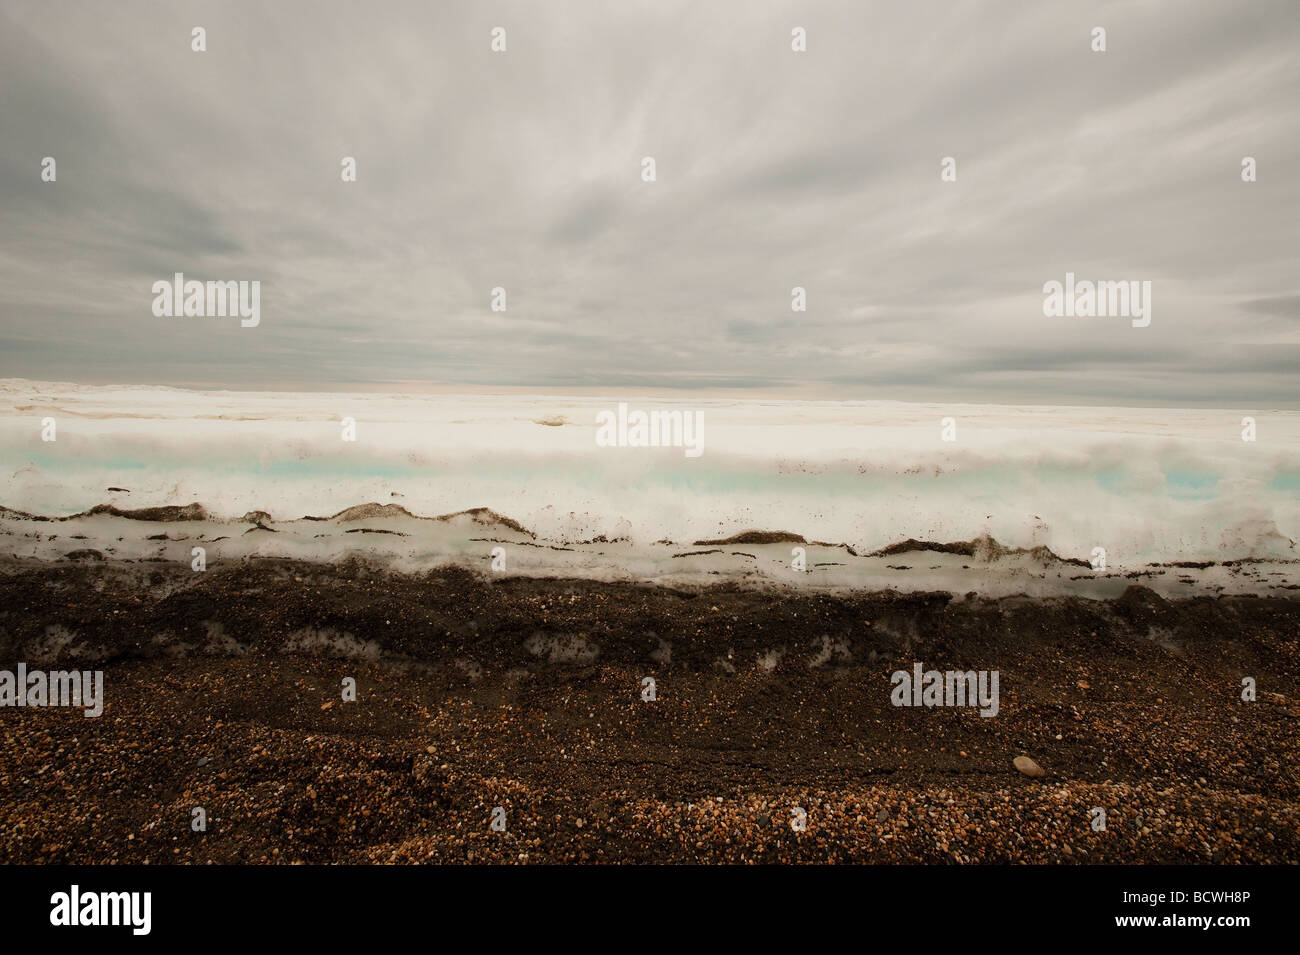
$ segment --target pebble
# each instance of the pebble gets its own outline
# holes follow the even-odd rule
[[[1031,758],[1022,755],[1016,757],[1013,761],[1015,768],[1025,775],[1032,778],[1039,778],[1046,775],[1045,771]]]

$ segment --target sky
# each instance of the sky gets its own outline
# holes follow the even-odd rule
[[[0,377],[244,389],[511,390],[1110,405],[1300,406],[1300,6],[1292,0],[1067,2],[575,2],[77,2],[0,0]],[[179,272],[194,280],[259,280],[262,322],[254,329],[226,317],[155,317],[152,284]],[[1043,284],[1078,279],[1151,281],[1151,325],[1138,329],[1124,317],[1045,317]],[[341,181],[342,157],[356,158],[357,181]],[[807,289],[807,311],[791,311],[793,287]],[[1255,157],[1258,181],[1242,182],[1244,156]],[[956,160],[956,182],[940,179],[944,156]],[[493,288],[506,289],[506,311],[490,310]],[[191,50],[193,27],[206,30],[206,52]],[[806,53],[790,49],[795,27],[806,30]],[[491,50],[493,27],[505,29],[506,52]],[[56,181],[41,180],[45,156],[56,159]],[[1096,26],[1106,28],[1106,52],[1092,51]],[[642,180],[644,156],[655,158],[655,182]]]

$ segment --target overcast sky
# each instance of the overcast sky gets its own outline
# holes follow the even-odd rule
[[[941,400],[1292,407],[1300,403],[1300,7],[1293,0],[1065,2],[569,2],[76,2],[0,2],[0,377],[255,388],[456,386]],[[261,280],[261,326],[242,329],[237,319],[153,317],[151,284],[179,271],[191,279]],[[1152,324],[1139,329],[1123,318],[1044,318],[1042,284],[1070,271],[1083,279],[1152,281]],[[807,288],[808,312],[791,312],[791,287]],[[358,182],[341,182],[341,157],[356,157]],[[1257,158],[1258,182],[1241,182],[1242,156]],[[1106,27],[1108,52],[1090,51],[1092,27]],[[489,310],[492,287],[507,288],[508,311]],[[942,157],[957,159],[957,182],[940,182]],[[57,182],[41,182],[42,157],[56,157]],[[807,29],[807,53],[791,52],[792,28]],[[642,182],[641,157],[656,158],[657,182]],[[194,26],[206,28],[207,53],[190,50]],[[494,26],[506,28],[507,52],[490,51]]]

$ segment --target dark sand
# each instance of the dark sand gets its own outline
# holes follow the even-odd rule
[[[884,593],[840,597],[721,588],[695,592],[560,580],[485,579],[457,569],[403,578],[352,564],[339,567],[265,561],[195,573],[171,564],[9,564],[0,575],[0,666],[104,669],[107,711],[95,720],[77,710],[0,709],[0,860],[7,862],[776,862],[1300,862],[1300,664],[1300,601],[1275,598],[1206,598],[1169,603],[1137,586],[1115,602],[1002,600]],[[1001,712],[989,720],[970,710],[891,707],[889,674],[919,661],[928,669],[1000,670]],[[1023,777],[1011,762],[1024,753],[1047,770],[1045,779]],[[1240,701],[1242,676],[1258,679],[1259,701]],[[356,677],[358,702],[339,703],[343,677]],[[208,811],[208,832],[190,831],[193,806]],[[1091,831],[1089,809],[1106,808],[1107,831]],[[506,832],[488,828],[494,806],[506,807]],[[640,700],[644,676],[656,678],[658,701]],[[790,829],[794,806],[807,811],[807,831]]]

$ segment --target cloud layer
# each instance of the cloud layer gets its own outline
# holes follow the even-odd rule
[[[0,2],[0,376],[265,388],[444,385],[653,391],[688,390],[920,400],[1296,405],[1299,344],[1300,15],[1288,0],[1237,3],[855,3],[250,3],[213,3]],[[1153,323],[1138,330],[1122,319],[1045,319],[1042,284],[1070,271],[1082,278],[1152,280]],[[180,271],[195,279],[260,279],[263,323],[153,317],[151,283]],[[807,288],[808,312],[790,312],[791,287]],[[356,157],[358,182],[340,181],[341,157]],[[489,310],[492,287],[507,288],[508,312]],[[1242,156],[1257,158],[1258,182],[1241,182]],[[1092,27],[1107,28],[1107,53],[1090,51]],[[943,156],[957,159],[957,182],[939,181]],[[42,157],[56,157],[58,182],[41,182]],[[506,28],[508,52],[491,52],[490,30]],[[190,51],[192,27],[206,28],[207,53]],[[793,27],[807,29],[808,52],[790,51]],[[641,181],[641,157],[655,157],[658,181]]]

